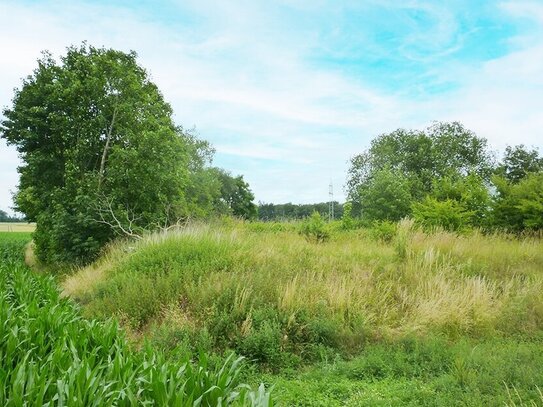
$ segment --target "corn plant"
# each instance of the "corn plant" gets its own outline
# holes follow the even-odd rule
[[[70,300],[61,298],[52,277],[35,274],[21,263],[24,241],[11,240],[0,243],[0,406],[131,406],[135,405],[176,406],[269,406],[273,404],[268,391],[262,386],[256,391],[238,381],[243,358],[228,357],[222,366],[214,370],[208,368],[206,354],[201,354],[197,363],[187,360],[173,361],[149,347],[139,352],[130,349],[115,321],[99,322],[82,318],[77,308]]]

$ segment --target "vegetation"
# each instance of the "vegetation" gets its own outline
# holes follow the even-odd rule
[[[241,177],[233,178],[225,173],[218,173],[206,167],[212,155],[209,145],[173,123],[171,108],[144,69],[137,64],[135,54],[83,45],[79,47],[70,47],[58,64],[48,52],[38,62],[38,69],[23,81],[22,89],[16,90],[12,107],[4,110],[4,118],[0,128],[1,136],[17,147],[25,164],[18,169],[21,174],[19,188],[15,198],[16,208],[30,220],[38,222],[34,238],[38,259],[48,262],[88,262],[97,256],[103,245],[117,236],[140,236],[143,231],[165,226],[187,217],[208,216],[220,207],[214,203],[222,200],[228,203],[220,208],[237,215],[254,216],[253,197]]]
[[[114,321],[98,322],[81,318],[78,310],[71,301],[61,299],[52,277],[34,274],[21,263],[23,249],[29,238],[28,234],[11,233],[0,235],[0,354],[0,404],[4,406],[43,405],[95,406],[108,405],[130,406],[137,405],[200,405],[205,406],[230,405],[273,405],[264,387],[255,392],[239,383],[240,359],[227,358],[223,365],[216,368],[209,367],[206,355],[201,353],[195,365],[187,359],[167,360],[163,354],[148,347],[141,351],[132,351]]]
[[[11,216],[6,212],[2,210],[0,210],[0,222],[22,222],[25,220],[15,216]]]
[[[543,247],[540,240],[532,238],[515,239],[503,234],[483,235],[477,231],[463,235],[442,231],[427,234],[408,222],[401,222],[390,241],[375,239],[366,229],[344,230],[339,222],[331,225],[330,241],[316,245],[285,226],[285,230],[259,229],[252,224],[230,223],[219,225],[199,225],[149,236],[136,243],[115,244],[101,261],[66,278],[63,290],[82,304],[85,316],[96,318],[118,317],[137,343],[146,337],[153,346],[166,351],[183,346],[187,355],[195,355],[199,349],[221,354],[231,348],[254,362],[259,368],[245,379],[275,384],[278,400],[290,405],[421,405],[453,405],[457,399],[468,405],[493,405],[518,402],[516,391],[524,402],[540,402],[541,355],[539,351],[543,337],[542,275]]]
[[[365,225],[385,221],[396,221],[411,216],[421,225],[427,228],[441,228],[451,231],[463,231],[475,228],[486,230],[504,230],[517,233],[542,229],[543,222],[543,199],[542,182],[543,160],[536,149],[528,150],[522,145],[507,148],[502,161],[496,164],[484,138],[478,137],[458,123],[437,123],[424,131],[407,131],[402,129],[376,137],[367,151],[352,158],[347,187],[353,210]]]
[[[5,110],[0,133],[24,158],[15,208],[38,225],[24,257],[34,264],[33,254],[53,268],[68,264],[67,275],[34,274],[21,262],[29,234],[0,234],[0,404],[8,406],[37,405],[274,405],[266,385],[254,390],[243,382],[276,384],[278,402],[299,406],[368,405],[542,405],[543,279],[543,158],[524,146],[508,147],[502,161],[497,164],[485,141],[458,123],[436,123],[424,131],[399,130],[377,137],[366,151],[352,158],[347,183],[349,203],[333,203],[337,221],[327,221],[328,203],[296,205],[253,204],[254,196],[243,178],[211,166],[213,149],[193,132],[174,125],[171,109],[134,54],[84,45],[70,48],[58,63],[47,52],[15,95],[12,107]],[[249,360],[248,370],[240,370],[243,356]],[[55,278],[62,280],[62,296],[57,289]]]
[[[265,221],[278,221],[301,220],[311,216],[314,212],[318,212],[323,218],[328,218],[329,214],[329,202],[324,202],[313,204],[296,204],[288,203],[282,204],[264,203],[260,202],[258,206],[258,219]],[[333,201],[335,219],[341,218],[343,214],[343,206],[339,202]]]

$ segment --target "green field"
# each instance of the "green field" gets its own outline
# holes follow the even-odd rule
[[[408,222],[402,222],[390,240],[371,229],[341,230],[340,225],[331,225],[331,240],[322,244],[308,241],[297,233],[298,224],[228,222],[216,225],[196,225],[175,231],[150,235],[138,242],[114,243],[99,261],[63,279],[64,294],[81,303],[85,317],[103,319],[116,317],[126,330],[130,341],[136,346],[147,343],[173,357],[191,357],[202,351],[219,358],[232,350],[252,360],[252,368],[244,372],[244,380],[256,385],[262,381],[274,386],[273,397],[282,405],[316,406],[491,405],[543,405],[543,273],[543,244],[540,239],[474,232],[462,235],[444,232],[424,233]]]
[[[254,392],[239,383],[240,360],[230,356],[224,363],[211,365],[202,353],[195,364],[187,359],[168,359],[160,352],[147,347],[138,351],[129,346],[115,321],[98,322],[81,318],[78,307],[70,300],[63,299],[52,276],[34,273],[23,264],[23,251],[30,238],[28,233],[0,233],[0,406],[82,406],[191,405],[214,406],[222,404],[268,406],[268,395],[263,387]]]

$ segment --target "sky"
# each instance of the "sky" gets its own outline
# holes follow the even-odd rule
[[[94,46],[137,51],[139,63],[146,68],[174,110],[176,123],[197,130],[201,138],[209,140],[216,150],[214,164],[247,179],[258,201],[303,203],[327,201],[329,184],[333,183],[335,200],[343,201],[349,159],[367,148],[373,137],[400,128],[424,129],[434,121],[459,121],[485,139],[498,154],[507,145],[523,144],[543,148],[543,1],[484,1],[480,0],[410,1],[239,0],[103,1],[0,1],[0,108],[10,107],[14,90],[35,68],[41,51],[48,50],[58,57],[70,46],[86,41]],[[0,209],[9,209],[18,180],[17,167],[21,163],[14,148],[0,141]]]

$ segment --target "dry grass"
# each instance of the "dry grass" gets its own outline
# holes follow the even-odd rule
[[[66,279],[63,286],[65,294],[94,303],[93,312],[103,314],[124,306],[138,291],[119,288],[115,299],[104,299],[95,295],[97,287],[105,287],[111,279],[130,275],[133,280],[140,277],[131,270],[136,264],[142,274],[165,273],[173,278],[167,287],[173,297],[159,296],[161,310],[153,321],[185,321],[184,316],[170,313],[182,300],[188,312],[206,315],[220,297],[230,313],[243,316],[238,329],[245,331],[251,329],[251,312],[262,307],[270,307],[293,318],[301,312],[311,317],[335,321],[347,331],[369,330],[376,335],[394,336],[433,331],[454,335],[465,334],[476,336],[499,332],[507,335],[509,327],[525,326],[525,330],[540,330],[543,326],[543,299],[539,294],[543,288],[543,245],[540,240],[530,239],[517,240],[505,235],[485,236],[477,232],[464,237],[442,232],[429,235],[412,229],[412,224],[407,223],[400,226],[403,247],[398,249],[398,242],[383,244],[367,238],[364,231],[337,232],[328,244],[311,244],[293,232],[250,231],[243,223],[224,228],[199,225],[171,232],[151,235],[136,244],[120,244],[110,249],[102,260]],[[172,274],[185,275],[184,268],[195,269],[191,277],[178,284]],[[131,285],[131,280],[127,276],[123,284]],[[182,247],[186,254],[179,254]]]
[[[0,222],[0,232],[34,232],[36,225],[35,223],[2,222]]]

